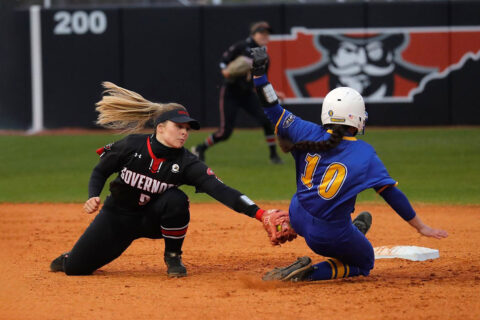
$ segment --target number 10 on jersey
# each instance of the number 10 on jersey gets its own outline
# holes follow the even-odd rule
[[[325,170],[318,186],[318,195],[325,200],[331,200],[337,195],[347,176],[347,167],[343,164],[339,162],[330,163]],[[317,154],[312,155],[308,153],[305,158],[306,166],[301,178],[302,183],[310,190],[314,185],[313,180],[321,156]]]

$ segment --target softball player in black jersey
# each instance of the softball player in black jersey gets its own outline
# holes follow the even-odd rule
[[[100,212],[69,252],[63,254],[51,262],[51,271],[62,271],[69,275],[87,275],[117,258],[125,251],[134,240],[142,237],[156,239],[164,238],[165,244],[164,260],[167,266],[167,274],[172,277],[186,276],[187,272],[181,258],[183,241],[186,235],[190,218],[188,197],[178,187],[184,184],[195,186],[199,191],[205,192],[232,209],[258,219],[263,222],[265,228],[270,235],[274,229],[265,219],[272,210],[265,212],[246,196],[221,182],[205,164],[183,147],[188,137],[190,128],[199,130],[199,123],[190,117],[187,111],[183,106],[174,103],[164,104],[152,103],[136,93],[105,82],[106,94],[97,105],[99,115],[97,123],[108,128],[123,129],[127,132],[136,132],[147,124],[149,120],[154,121],[155,134],[131,134],[120,140],[99,149],[100,161],[91,174],[89,185],[89,197],[84,206],[84,210],[90,214],[98,210],[100,205],[100,194],[108,177],[115,173],[119,174],[110,184],[110,192]]]
[[[277,152],[273,126],[263,112],[255,93],[252,80],[251,73],[249,72],[240,76],[234,76],[229,74],[227,66],[239,56],[250,57],[250,49],[266,45],[269,41],[269,35],[272,30],[270,26],[267,22],[262,21],[252,24],[249,37],[244,40],[239,41],[232,45],[224,52],[220,63],[220,67],[224,80],[220,90],[219,101],[220,126],[217,131],[211,134],[201,143],[190,150],[203,161],[205,160],[205,153],[207,149],[220,142],[228,140],[233,132],[238,111],[241,107],[249,114],[254,117],[263,128],[270,155],[270,161],[274,164],[279,164],[283,163]]]

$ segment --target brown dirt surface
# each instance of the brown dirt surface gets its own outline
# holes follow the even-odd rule
[[[386,205],[372,204],[357,204],[357,212],[368,210],[373,213],[374,221],[368,236],[374,246],[393,245],[412,245],[439,249],[440,259],[419,262],[397,259],[377,260],[371,276],[305,283],[262,282],[261,275],[274,267],[287,265],[299,256],[310,255],[316,263],[325,259],[312,253],[301,238],[280,247],[271,247],[259,222],[234,212],[219,204],[193,204],[191,208],[191,221],[184,247],[183,259],[188,269],[189,277],[169,280],[163,260],[163,240],[139,239],[119,258],[90,276],[70,276],[49,271],[50,260],[71,248],[93,217],[81,212],[81,204],[0,204],[0,319],[280,319],[480,319],[480,206],[449,206],[415,205],[423,220],[432,226],[445,228],[449,233],[448,239],[437,240],[420,236]],[[262,206],[287,209],[288,203],[275,204],[269,203]]]

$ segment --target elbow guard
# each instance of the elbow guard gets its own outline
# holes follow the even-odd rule
[[[256,87],[256,91],[262,105],[265,108],[276,106],[279,102],[278,103],[278,98],[272,85],[268,82],[260,86]]]
[[[251,217],[256,217],[256,214],[259,209],[259,207],[249,198],[245,195],[241,195],[236,201],[233,207],[234,211],[241,212]]]

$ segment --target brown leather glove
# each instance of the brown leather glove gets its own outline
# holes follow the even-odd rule
[[[236,78],[236,77],[245,76],[250,72],[252,65],[252,59],[248,57],[244,56],[238,56],[238,57],[229,63],[226,69],[227,73],[228,73],[229,77]]]
[[[256,218],[262,222],[263,226],[267,233],[269,238],[272,245],[277,245],[285,243],[287,241],[291,241],[297,237],[296,233],[293,229],[290,224],[289,216],[288,212],[277,209],[269,209],[271,210],[257,212]]]

